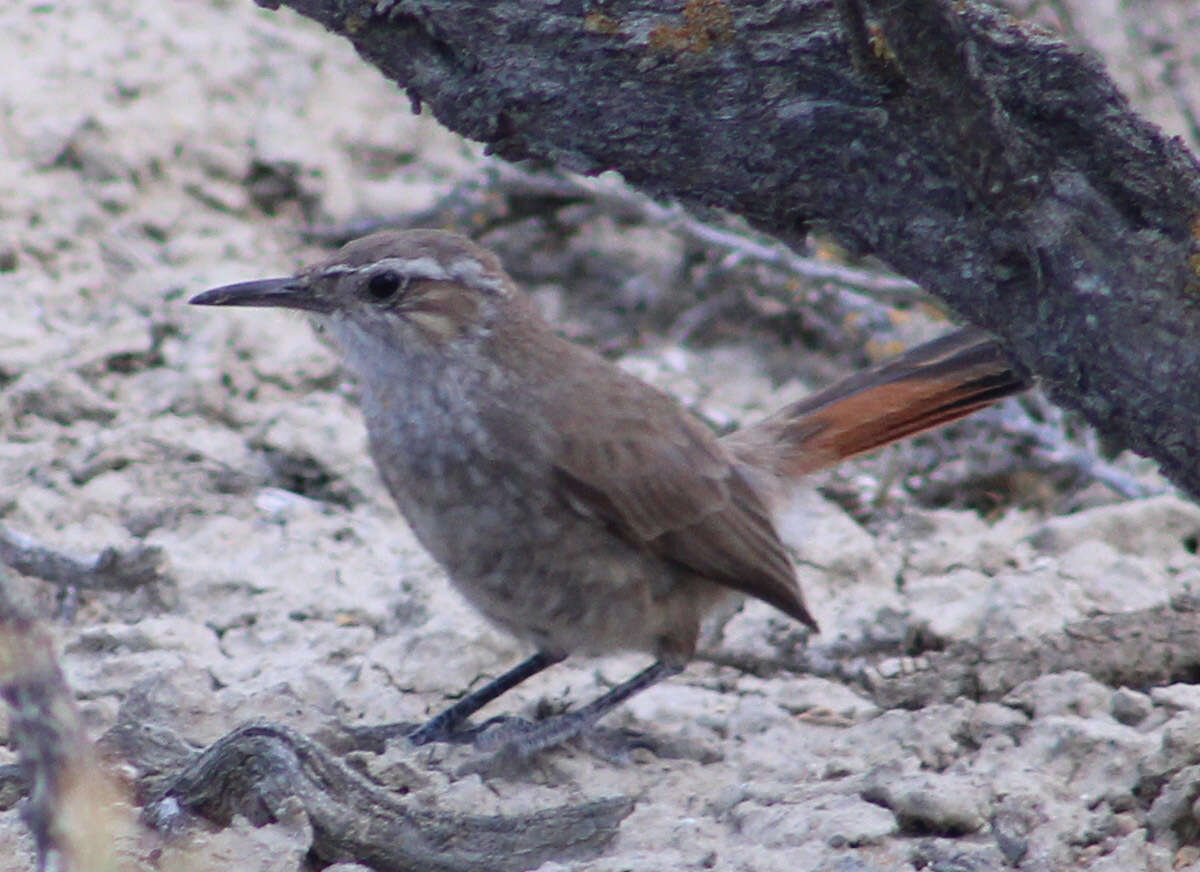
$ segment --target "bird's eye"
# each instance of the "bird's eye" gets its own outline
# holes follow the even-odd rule
[[[372,274],[366,284],[366,297],[375,302],[385,302],[393,297],[405,284],[401,276],[396,271],[386,270]]]

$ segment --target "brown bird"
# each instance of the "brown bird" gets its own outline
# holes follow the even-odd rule
[[[694,652],[701,620],[729,595],[751,594],[816,630],[773,519],[773,505],[796,478],[970,413],[1030,385],[993,340],[973,329],[960,329],[785,408],[761,422],[719,439],[676,401],[597,355],[556,335],[505,272],[496,256],[463,237],[443,231],[382,232],[350,243],[332,257],[291,277],[249,282],[206,291],[189,301],[195,304],[302,309],[329,333],[360,382],[371,455],[393,499],[423,545],[444,568],[453,584],[486,617],[532,645],[537,653],[410,733],[416,743],[474,735],[466,720],[488,701],[573,652],[647,651],[655,663],[581,709],[538,723],[499,726],[503,746],[525,755],[576,735],[621,701],[682,668]]]

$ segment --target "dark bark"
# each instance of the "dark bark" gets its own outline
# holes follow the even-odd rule
[[[189,748],[168,730],[143,723],[124,723],[107,733],[101,743],[113,756],[133,763],[141,772],[141,787],[151,795],[142,818],[159,832],[180,827],[180,810],[200,815],[224,827],[239,813],[257,827],[277,820],[298,804],[313,827],[312,855],[325,862],[358,862],[380,870],[492,870],[512,872],[536,868],[549,860],[589,859],[598,855],[633,808],[633,801],[622,798],[603,799],[515,816],[477,816],[408,807],[402,798],[350,770],[321,745],[284,726],[262,722],[249,724],[231,732],[200,753]]]
[[[785,240],[799,241],[810,226],[820,226],[854,251],[873,253],[944,300],[965,318],[1002,336],[1059,403],[1079,411],[1115,441],[1157,458],[1166,474],[1194,496],[1200,495],[1200,342],[1200,286],[1196,271],[1200,171],[1190,152],[1135,115],[1093,58],[979,3],[938,0],[687,0],[614,0],[604,4],[518,0],[399,0],[393,3],[291,0],[287,4],[351,39],[364,57],[406,88],[414,105],[428,104],[441,122],[510,159],[539,158],[585,173],[614,169],[648,192],[728,210]]]

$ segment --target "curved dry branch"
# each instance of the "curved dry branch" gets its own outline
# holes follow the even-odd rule
[[[188,748],[169,731],[139,723],[120,724],[101,741],[113,754],[138,766],[150,797],[142,818],[158,831],[175,829],[183,810],[227,826],[238,813],[257,826],[280,819],[297,801],[313,827],[312,854],[326,862],[358,862],[380,870],[439,870],[443,872],[488,869],[511,872],[535,868],[548,861],[596,857],[615,834],[621,821],[632,811],[633,802],[624,798],[603,799],[516,816],[477,816],[408,808],[400,798],[350,770],[321,745],[282,725],[258,721],[238,728],[199,753]]]
[[[289,5],[351,39],[363,56],[405,87],[415,106],[426,102],[445,125],[511,159],[536,157],[587,174],[614,168],[648,192],[728,210],[788,242],[817,224],[855,251],[874,253],[975,323],[998,333],[1062,405],[1077,409],[1113,439],[1158,459],[1167,476],[1200,496],[1200,287],[1196,273],[1200,168],[1186,149],[1134,114],[1096,62],[1078,50],[979,3],[942,0],[675,0],[616,0],[603,4],[483,0],[287,0]]]

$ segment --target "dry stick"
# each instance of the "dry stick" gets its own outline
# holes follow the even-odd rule
[[[0,562],[23,574],[32,576],[57,585],[97,590],[131,590],[166,579],[164,551],[159,547],[137,545],[127,550],[108,547],[94,557],[82,559],[70,556],[40,543],[30,536],[0,525]]]
[[[945,651],[929,653],[916,660],[892,661],[881,670],[865,668],[858,679],[876,703],[884,708],[918,708],[963,697],[978,700],[999,700],[1020,683],[1048,674],[1077,670],[1113,687],[1145,688],[1191,678],[1200,667],[1200,601],[1193,597],[1175,597],[1169,604],[1139,611],[1090,618],[1067,625],[1062,632],[1036,637],[1013,637],[988,642],[958,641]]]
[[[1131,474],[1104,460],[1091,450],[1073,445],[1061,429],[1055,426],[1036,422],[1017,403],[1003,405],[993,414],[1002,430],[1011,434],[1025,436],[1034,441],[1036,450],[1047,460],[1074,470],[1083,477],[1100,482],[1127,499],[1139,499],[1168,492],[1169,488],[1152,486],[1140,481]]]
[[[550,859],[575,860],[598,856],[633,807],[630,799],[608,798],[516,816],[478,816],[410,810],[393,794],[375,786],[349,770],[320,745],[285,727],[264,723],[243,726],[199,754],[165,728],[142,722],[118,726],[104,738],[106,749],[137,766],[155,799],[147,805],[142,818],[162,834],[180,829],[182,809],[198,812],[226,826],[236,812],[260,826],[286,813],[290,799],[298,799],[313,826],[313,853],[329,861],[358,861],[379,869],[463,870],[494,869],[500,872],[533,869]],[[126,867],[119,853],[121,838],[136,827],[120,789],[98,763],[54,655],[51,639],[10,602],[0,583],[0,694],[12,709],[12,734],[19,756],[19,780],[29,799],[21,814],[33,832],[42,870],[51,852],[57,852],[69,872],[116,872]]]
[[[131,832],[135,824],[118,786],[99,765],[54,654],[54,647],[48,635],[11,602],[0,574],[0,694],[11,710],[11,735],[19,757],[19,771],[28,799],[20,814],[33,833],[40,869],[44,869],[51,851],[61,856],[62,868],[71,872],[114,872],[125,867],[118,853],[117,838]]]
[[[633,807],[632,800],[620,797],[596,800],[527,814],[482,816],[410,809],[396,794],[378,787],[345,766],[325,748],[297,732],[277,724],[257,722],[235,729],[200,753],[189,752],[181,741],[163,739],[164,730],[147,731],[142,724],[127,724],[114,729],[105,741],[136,765],[158,773],[165,767],[173,773],[152,778],[154,798],[146,807],[142,818],[161,831],[178,828],[182,811],[194,812],[225,826],[235,814],[245,815],[256,826],[293,814],[297,800],[313,826],[313,854],[326,862],[359,862],[381,870],[493,870],[511,872],[535,868],[550,860],[581,860],[598,856]],[[175,765],[164,763],[174,754]]]
[[[765,678],[781,672],[819,676],[859,686],[881,709],[918,709],[963,698],[979,701],[999,701],[1020,684],[1045,675],[1069,671],[1083,672],[1110,686],[1142,689],[1192,679],[1200,668],[1200,598],[1182,595],[1159,607],[1080,620],[1066,626],[1061,632],[1032,637],[1019,636],[982,642],[971,640],[955,641],[946,651],[930,652],[914,658],[892,657],[877,665],[877,645],[868,639],[860,646],[839,642],[815,645],[793,656],[763,657],[741,652],[700,651],[695,658]]]
[[[809,280],[833,282],[866,294],[880,301],[896,302],[927,298],[914,282],[893,275],[828,263],[799,255],[780,242],[767,241],[765,237],[754,238],[747,233],[718,228],[694,217],[680,204],[663,205],[635,191],[612,177],[598,178],[569,177],[558,175],[552,177],[571,195],[589,197],[607,213],[633,218],[651,226],[663,227],[707,248],[722,251],[743,261],[763,264]],[[525,184],[532,190],[549,174],[535,175],[510,167],[497,167],[497,177],[507,185]]]
[[[407,228],[451,225],[465,232],[484,232],[504,223],[525,217],[527,213],[498,198],[534,200],[559,206],[585,202],[607,215],[673,231],[689,241],[736,258],[738,262],[762,264],[811,281],[832,282],[857,292],[860,306],[862,294],[887,304],[928,299],[915,282],[882,272],[858,269],[799,255],[785,245],[757,234],[718,228],[692,216],[681,204],[662,205],[612,177],[590,179],[554,171],[532,172],[494,161],[478,174],[456,184],[429,209],[390,218],[367,219],[342,226],[317,226],[305,231],[305,237],[314,241],[343,243],[354,237],[385,228]]]

